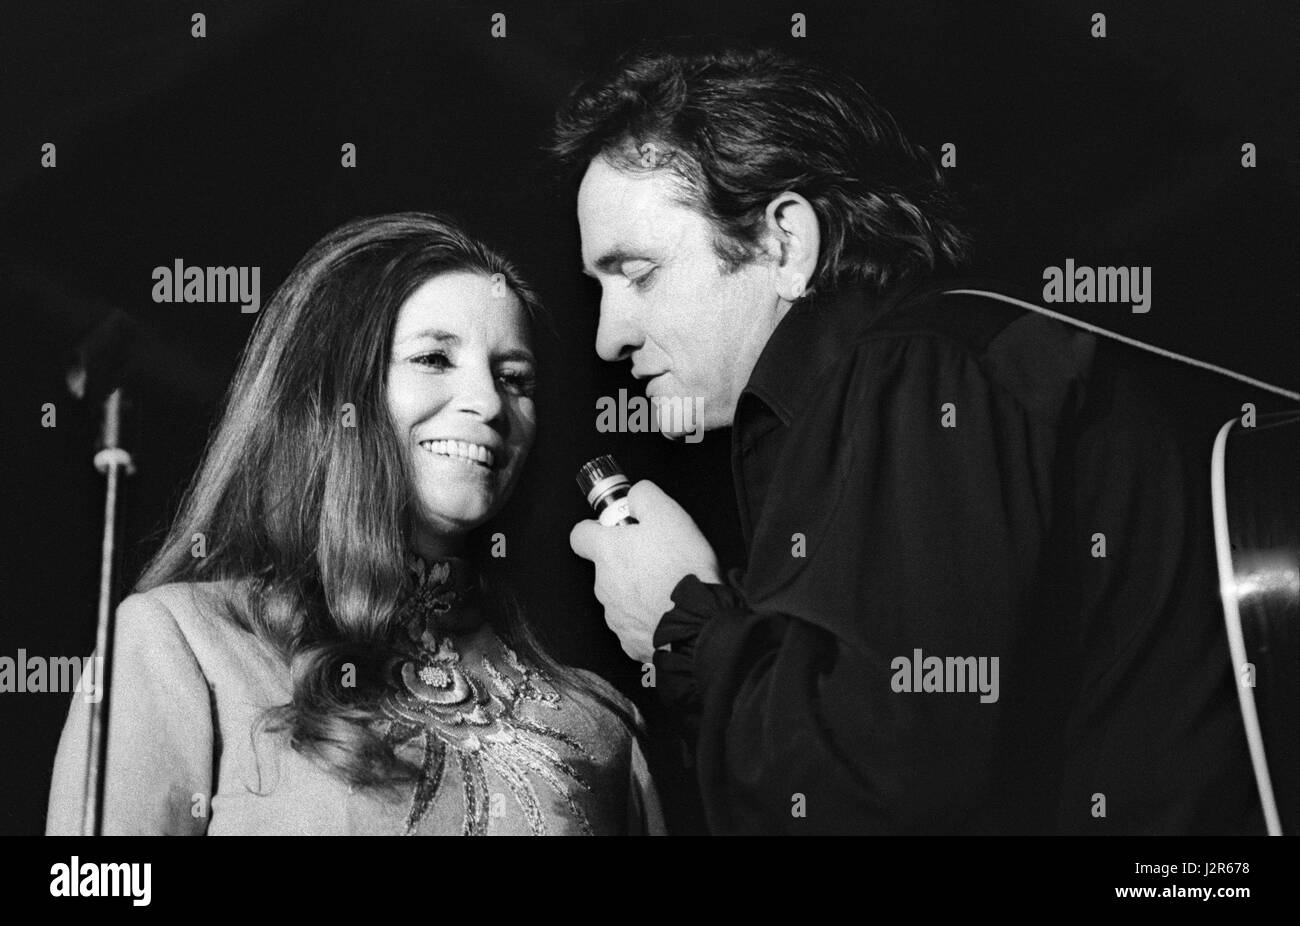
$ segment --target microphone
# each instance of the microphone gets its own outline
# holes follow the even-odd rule
[[[75,346],[66,370],[66,385],[75,398],[96,403],[124,384],[132,372],[141,332],[139,323],[121,309],[114,309]]]
[[[130,476],[135,472],[134,462],[125,447],[135,435],[135,407],[126,388],[137,353],[141,326],[121,309],[115,309],[77,344],[65,372],[66,386],[76,399],[101,405],[101,421],[94,460],[95,469],[104,474],[113,466]]]
[[[595,512],[600,523],[605,526],[639,523],[631,515],[627,498],[631,482],[611,455],[602,455],[589,461],[579,469],[576,478],[579,489]]]

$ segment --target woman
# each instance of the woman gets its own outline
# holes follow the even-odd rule
[[[629,722],[633,709],[595,676],[559,667],[538,648],[496,579],[482,577],[468,538],[506,503],[533,442],[535,361],[529,345],[538,300],[509,263],[440,217],[411,213],[355,221],[328,235],[302,260],[261,315],[231,388],[226,410],[170,533],[133,594],[118,609],[103,816],[104,833],[281,834],[627,833],[660,830],[658,804]],[[47,830],[75,834],[81,827],[88,704],[76,700],[56,757]]]

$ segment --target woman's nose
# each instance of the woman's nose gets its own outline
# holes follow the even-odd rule
[[[504,404],[501,394],[501,386],[493,370],[487,366],[465,371],[459,385],[457,399],[459,407],[463,410],[473,412],[487,421],[493,421],[502,415]]]

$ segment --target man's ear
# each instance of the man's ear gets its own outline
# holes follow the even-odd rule
[[[775,260],[772,268],[774,281],[778,296],[788,302],[793,302],[802,296],[808,287],[817,267],[820,250],[820,229],[817,215],[811,203],[798,193],[787,191],[775,197],[766,207],[766,220],[770,251]]]

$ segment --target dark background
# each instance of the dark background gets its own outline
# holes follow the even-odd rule
[[[348,218],[399,210],[445,210],[517,260],[542,292],[562,339],[544,344],[540,442],[508,523],[509,562],[531,594],[535,620],[561,658],[598,669],[639,699],[658,730],[659,719],[590,596],[590,567],[567,551],[567,531],[586,512],[571,475],[593,453],[613,450],[634,476],[652,476],[695,515],[727,564],[741,563],[724,431],[680,447],[648,435],[597,435],[594,399],[634,386],[625,369],[602,366],[592,352],[598,291],[581,276],[572,189],[555,179],[540,152],[555,105],[578,79],[635,41],[668,36],[724,36],[780,47],[850,69],[928,149],[955,142],[959,161],[949,172],[979,242],[975,269],[1039,291],[1045,265],[1152,265],[1154,301],[1146,316],[1116,305],[1063,307],[1074,315],[1295,389],[1297,145],[1297,18],[1292,4],[1006,2],[995,11],[961,2],[791,3],[718,8],[697,2],[441,3],[201,3],[41,4],[38,12],[6,14],[0,41],[0,394],[8,469],[0,512],[0,655],[77,655],[92,649],[103,485],[91,465],[96,415],[67,396],[62,377],[69,350],[115,307],[138,321],[138,358],[127,373],[142,412],[123,524],[126,580],[134,582],[192,471],[253,318],[233,304],[153,304],[151,269],[172,264],[261,267],[262,304],[313,242]],[[50,770],[68,695],[0,694],[0,833],[41,832]],[[676,782],[690,777],[667,746],[655,761],[679,831],[698,826]],[[790,37],[792,12],[807,14],[807,39]],[[1090,15],[1106,12],[1108,37],[1092,39]],[[207,38],[191,38],[191,12],[207,15]],[[41,144],[57,144],[57,168],[40,167]],[[490,15],[507,14],[507,37],[492,39]],[[357,168],[340,167],[342,143],[357,145]],[[57,404],[57,428],[41,428],[41,405]],[[1243,169],[1240,147],[1255,143],[1259,166]]]

